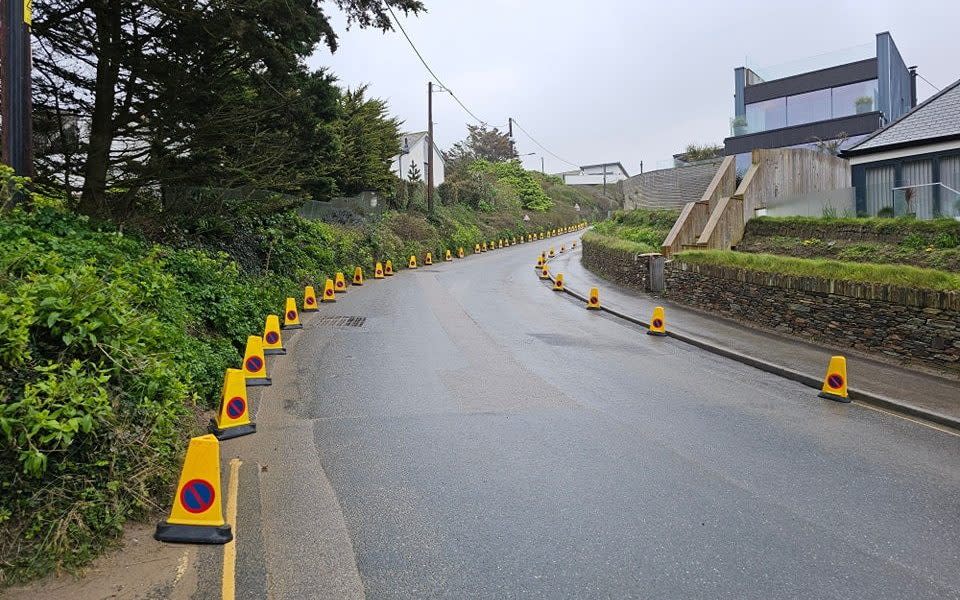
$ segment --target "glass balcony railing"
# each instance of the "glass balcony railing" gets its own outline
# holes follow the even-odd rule
[[[868,59],[876,57],[876,43],[866,43],[826,53],[786,62],[770,66],[759,66],[754,64],[750,57],[746,57],[744,64],[760,81],[769,81],[818,70]]]

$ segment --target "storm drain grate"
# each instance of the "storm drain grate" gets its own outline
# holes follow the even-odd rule
[[[325,316],[318,319],[318,324],[323,326],[340,327],[362,327],[365,323],[367,317],[355,316]]]

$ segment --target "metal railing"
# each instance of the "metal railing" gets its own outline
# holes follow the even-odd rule
[[[889,206],[893,211],[893,216],[913,216],[919,219],[932,219],[938,217],[947,217],[960,220],[960,191],[940,182],[893,187],[890,191],[890,202]]]

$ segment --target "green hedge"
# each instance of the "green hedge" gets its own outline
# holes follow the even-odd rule
[[[901,265],[888,265],[846,262],[830,260],[797,258],[766,254],[729,251],[683,251],[673,256],[676,260],[688,263],[732,267],[784,275],[817,277],[829,279],[893,285],[902,287],[949,291],[960,290],[960,275],[929,269],[925,269]]]
[[[659,252],[659,247],[654,247],[650,245],[616,237],[601,234],[592,230],[587,232],[582,237],[584,244],[596,244],[612,250],[636,254]]]

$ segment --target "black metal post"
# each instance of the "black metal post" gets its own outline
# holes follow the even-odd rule
[[[31,47],[30,34],[31,2],[22,0],[2,0],[3,4],[0,32],[0,74],[2,90],[0,94],[0,113],[2,117],[2,161],[12,167],[17,175],[33,177],[32,138]]]

